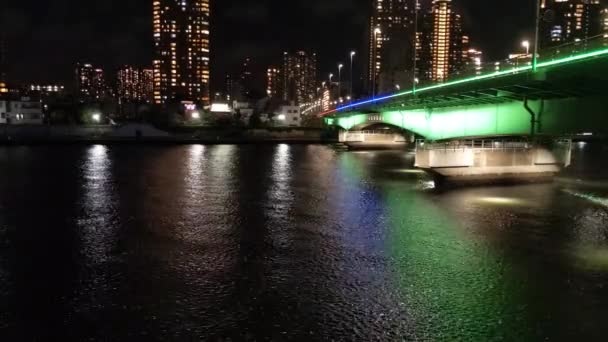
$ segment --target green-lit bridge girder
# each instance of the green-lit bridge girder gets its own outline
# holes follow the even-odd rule
[[[512,101],[503,103],[457,107],[431,108],[412,110],[387,110],[376,114],[360,113],[352,113],[334,118],[326,118],[326,124],[335,125],[347,130],[360,129],[376,124],[383,123],[399,127],[417,134],[431,140],[439,140],[470,137],[527,135],[531,133],[531,116],[521,101]],[[536,130],[538,134],[556,135],[575,134],[584,132],[603,133],[608,133],[608,99],[602,96],[530,101],[529,105],[534,112],[539,114]]]
[[[369,100],[351,105],[359,112],[341,112],[325,119],[327,124],[341,127],[348,130],[358,130],[374,124],[383,123],[400,127],[431,140],[438,140],[473,137],[530,135],[534,127],[534,134],[553,135],[566,135],[584,133],[608,134],[608,47],[608,41],[601,40],[595,43],[602,47],[594,51],[571,56],[543,63],[537,72],[533,72],[529,66],[514,72],[507,71],[474,77],[431,86],[422,89],[415,95],[410,91],[383,97],[379,100]],[[528,102],[528,110],[523,104]]]

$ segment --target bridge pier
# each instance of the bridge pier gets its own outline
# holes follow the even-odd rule
[[[339,142],[345,144],[351,149],[403,149],[410,144],[410,137],[401,133],[390,130],[350,131],[342,130],[339,133]]]
[[[547,143],[532,143],[525,141],[486,140],[471,140],[469,141],[455,141],[439,144],[417,143],[416,156],[416,166],[432,174],[439,182],[460,183],[511,182],[537,181],[550,179],[562,169],[570,164],[571,152],[571,142],[566,140]]]

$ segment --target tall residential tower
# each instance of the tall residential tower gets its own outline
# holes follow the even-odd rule
[[[5,40],[1,32],[0,35],[0,93],[4,93],[8,92],[8,89],[6,77],[6,73],[7,69],[6,64],[6,49]]]
[[[286,52],[284,53],[283,68],[283,100],[302,104],[310,102],[315,98],[317,81],[317,59],[315,53],[307,53],[303,51],[299,51],[294,54]]]
[[[153,24],[155,55],[153,63],[154,75],[154,101],[158,104],[164,104],[174,99],[199,102],[205,105],[209,104],[210,60],[210,0],[153,0]]]
[[[368,74],[369,89],[374,88],[378,89],[379,77],[383,72],[389,78],[393,78],[395,73],[402,72],[412,68],[414,59],[415,37],[414,23],[415,21],[415,0],[373,0],[373,13],[370,20],[369,35],[369,47]]]

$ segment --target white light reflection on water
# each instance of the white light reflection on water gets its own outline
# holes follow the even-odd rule
[[[394,169],[389,171],[392,173],[396,173],[409,174],[424,174],[425,172],[424,170],[418,169]]]
[[[507,197],[487,196],[482,197],[477,197],[473,199],[473,202],[487,204],[505,206],[519,206],[526,205],[526,203],[523,199]]]
[[[290,187],[290,183],[292,174],[291,167],[292,160],[291,159],[291,147],[285,143],[277,146],[275,150],[271,177],[273,182],[270,192],[270,202],[278,209],[283,210],[287,210],[290,205],[293,198]]]
[[[83,204],[84,213],[78,221],[78,223],[82,230],[83,248],[83,254],[87,257],[89,264],[99,264],[108,261],[111,250],[114,245],[114,231],[117,225],[114,204],[114,190],[112,182],[111,162],[107,145],[93,145],[88,150],[82,167],[83,177]]]
[[[194,200],[201,191],[204,185],[204,180],[205,174],[204,170],[205,162],[205,146],[201,145],[193,145],[189,147],[187,165],[187,171],[185,181],[186,186],[185,191],[189,199]]]

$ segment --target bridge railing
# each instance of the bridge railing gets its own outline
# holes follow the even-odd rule
[[[504,71],[508,73],[509,69],[515,73],[529,71],[532,66],[534,52],[524,53],[523,52],[506,59],[492,62],[480,63],[473,61],[466,65],[464,69],[456,72],[451,75],[447,81],[456,81],[456,80]],[[608,36],[603,34],[582,40],[540,50],[538,56],[537,63],[541,65],[552,62],[566,59],[570,57],[581,55],[608,48]],[[423,87],[437,82],[428,81],[418,85]]]
[[[430,143],[423,140],[418,140],[416,143],[416,149],[425,150],[442,150],[449,151],[472,150],[488,150],[492,151],[497,150],[524,150],[532,148],[534,146],[529,141],[523,140],[507,140],[485,139],[480,139],[478,140],[465,140],[453,141],[442,143]]]

